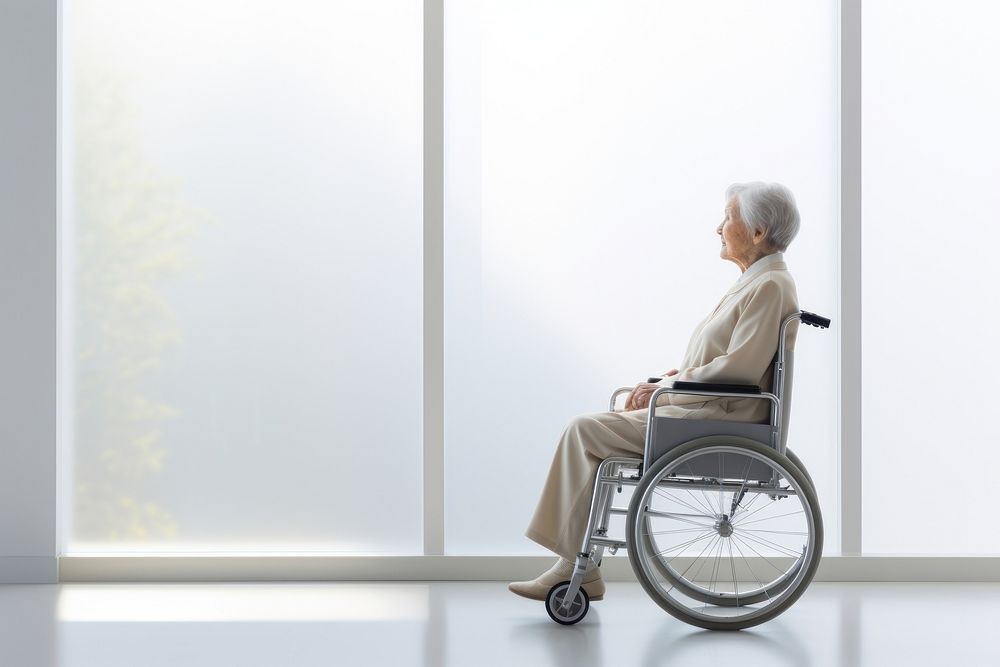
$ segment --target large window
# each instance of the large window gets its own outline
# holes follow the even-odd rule
[[[421,408],[422,5],[415,0],[349,2],[241,0],[75,0],[63,2],[63,275],[65,359],[66,553],[108,552],[311,551],[362,553],[419,553],[422,547]]]
[[[726,186],[735,181],[770,180],[786,183],[796,195],[803,217],[802,232],[787,254],[803,307],[838,319],[839,165],[838,3],[829,0],[750,3],[739,1],[699,3],[518,1],[446,2],[445,420],[446,553],[544,553],[523,536],[563,426],[573,415],[605,410],[611,390],[679,366],[692,329],[740,274],[736,266],[718,259],[718,235]],[[838,551],[838,329],[827,332],[804,331],[799,340],[789,446],[803,457],[816,481],[828,529],[827,550]]]
[[[989,266],[1000,237],[990,217],[998,205],[1000,86],[991,66],[1000,52],[989,30],[1000,14],[984,3],[863,2],[864,44],[841,42],[841,6],[836,0],[702,1],[445,0],[443,72],[426,72],[422,1],[66,0],[61,4],[62,512],[64,553],[330,552],[352,554],[432,554],[441,526],[447,555],[543,554],[524,534],[559,436],[572,416],[605,410],[611,390],[678,366],[693,327],[739,275],[735,266],[718,259],[717,227],[727,184],[757,179],[784,182],[797,194],[802,232],[786,254],[803,307],[834,318],[830,332],[803,329],[798,340],[789,445],[806,462],[819,490],[829,552],[839,552],[841,488],[862,490],[862,550],[871,553],[991,554],[1000,550],[1000,539],[971,511],[994,497],[984,474],[1000,463],[987,422],[990,381],[1000,369],[988,346],[996,336]],[[844,442],[847,455],[862,447],[862,479],[840,475],[841,312],[841,256],[841,49],[863,47],[862,442]],[[444,218],[425,217],[425,156],[425,141],[444,141]],[[967,484],[927,504],[911,497],[943,464],[970,470]],[[443,347],[444,393],[424,391],[424,353]],[[425,265],[424,232],[444,224],[443,262]],[[443,138],[423,112],[444,77]],[[444,510],[436,517],[440,487],[422,488],[444,447]],[[424,417],[431,433],[443,409],[445,441],[424,442]],[[443,269],[444,298],[423,281]],[[856,535],[857,515],[843,520]]]
[[[990,3],[963,1],[944,5],[926,0],[906,3],[864,0],[864,24],[864,156],[863,263],[864,305],[863,538],[865,551],[879,553],[994,554],[1000,552],[1000,534],[983,522],[998,497],[989,475],[1000,466],[999,438],[989,421],[1000,364],[993,344],[997,338],[996,251],[1000,243],[998,175],[1000,171],[1000,81],[996,74],[1000,46],[994,34],[1000,9]]]

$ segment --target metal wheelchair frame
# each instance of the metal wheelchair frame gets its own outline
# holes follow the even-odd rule
[[[581,619],[589,606],[589,599],[580,615],[568,621],[560,618],[559,613],[569,613],[571,605],[580,603],[580,596],[586,597],[581,588],[584,576],[591,562],[599,564],[606,548],[613,554],[627,547],[627,541],[608,537],[610,515],[629,515],[629,509],[613,506],[614,494],[621,493],[624,486],[637,487],[642,483],[644,473],[665,457],[667,452],[655,456],[657,441],[657,422],[666,419],[686,422],[687,441],[672,444],[667,451],[705,436],[735,436],[735,441],[744,438],[766,445],[776,452],[781,461],[791,460],[792,465],[784,467],[801,471],[813,494],[812,481],[799,460],[786,449],[782,433],[783,403],[785,391],[786,341],[789,327],[796,321],[821,328],[828,328],[831,320],[805,311],[800,311],[784,318],[781,324],[778,349],[773,362],[773,393],[761,391],[757,386],[724,385],[729,391],[712,389],[721,386],[710,383],[681,383],[681,388],[666,386],[656,389],[649,400],[646,435],[643,458],[611,457],[602,461],[597,470],[587,526],[571,579],[552,588],[546,603],[551,617],[561,624],[572,624]],[[655,415],[658,397],[665,394],[682,394],[721,398],[759,399],[770,402],[770,415],[768,424],[741,422],[718,422],[707,420],[679,420]],[[718,478],[710,481],[684,480],[683,488],[709,491],[738,490],[740,500],[747,493],[764,493],[773,499],[798,494],[796,489],[788,487],[778,488],[777,473],[771,472],[771,478],[752,480],[745,476],[741,484],[724,481],[721,470]],[[632,391],[633,387],[620,387],[612,393],[608,410],[614,412],[617,398],[624,393]],[[697,625],[714,629],[724,629],[716,624],[696,622],[682,618]],[[558,588],[559,596],[552,599]]]

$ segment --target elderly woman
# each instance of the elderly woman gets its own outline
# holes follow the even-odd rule
[[[796,287],[781,254],[797,234],[800,219],[792,193],[781,184],[756,182],[732,185],[727,189],[724,219],[715,231],[721,236],[720,257],[739,265],[742,275],[694,331],[680,369],[669,370],[663,377],[675,380],[759,385],[768,392],[771,384],[771,363],[778,344],[780,324],[784,317],[798,311]],[[561,556],[554,566],[534,580],[510,583],[509,590],[524,597],[543,601],[551,586],[570,578],[586,529],[597,467],[603,459],[614,456],[639,456],[643,454],[649,399],[660,384],[641,382],[629,394],[623,412],[604,412],[574,418],[564,431],[526,536]],[[655,409],[657,416],[684,418],[768,422],[770,406],[759,400],[662,394]],[[598,567],[592,563],[582,583],[592,602],[603,598],[605,587]],[[794,344],[795,327],[789,331],[788,347]]]

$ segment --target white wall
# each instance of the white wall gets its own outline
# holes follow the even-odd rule
[[[57,577],[56,544],[56,460],[57,164],[57,0],[4,0],[0,5],[0,319],[0,493],[0,582],[54,582]]]

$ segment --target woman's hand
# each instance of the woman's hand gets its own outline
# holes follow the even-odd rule
[[[632,391],[626,399],[624,410],[626,411],[643,409],[648,407],[649,400],[652,394],[660,385],[656,383],[639,383]],[[664,373],[662,377],[670,377],[679,373],[678,369],[671,369]]]
[[[647,407],[649,402],[650,397],[655,390],[660,386],[655,383],[639,383],[632,391],[626,400],[625,407],[626,411],[643,409]]]

